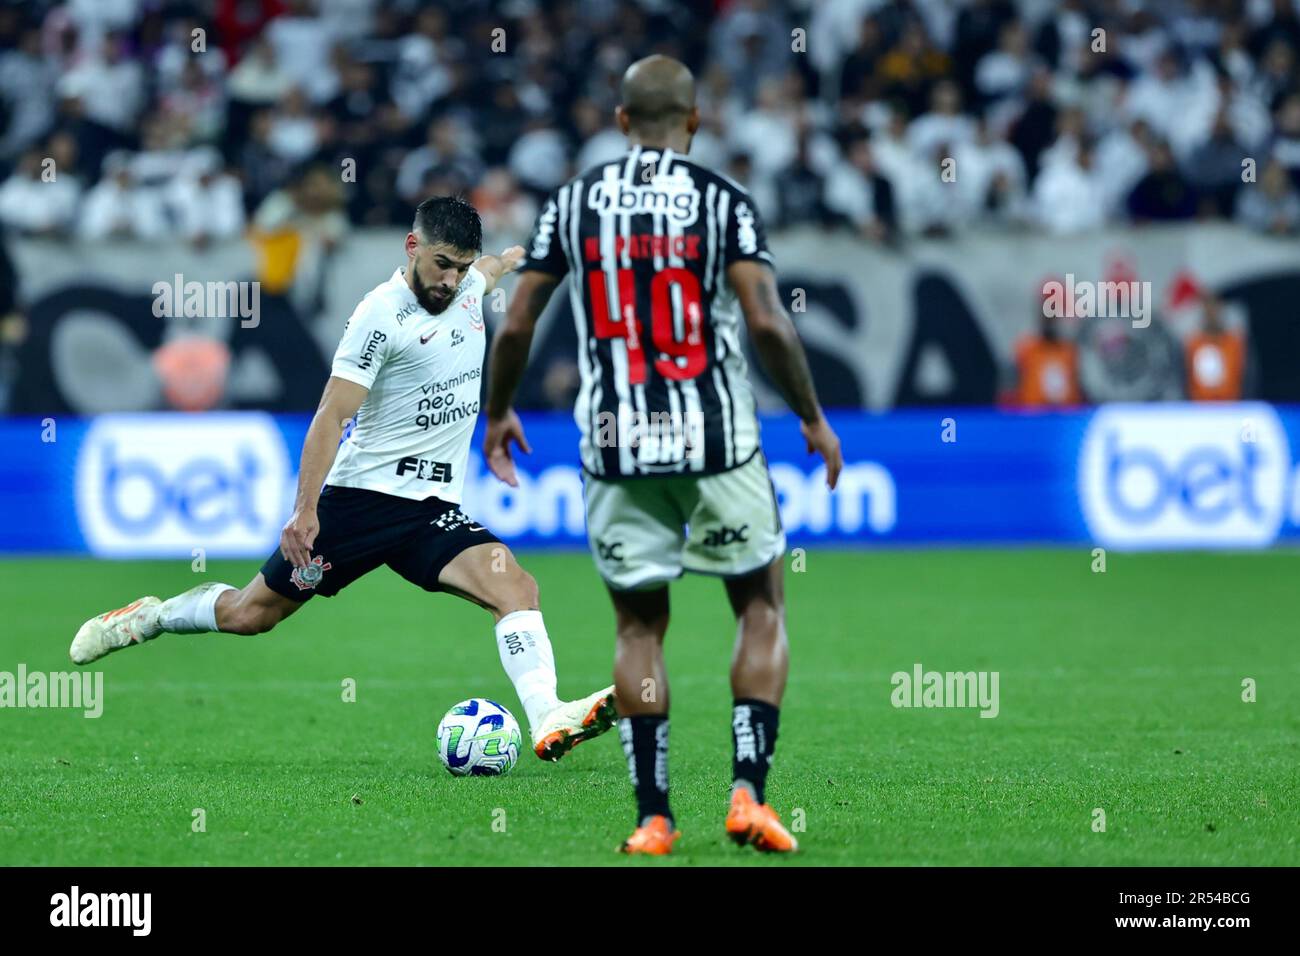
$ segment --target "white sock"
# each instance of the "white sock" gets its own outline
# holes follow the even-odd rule
[[[163,631],[181,634],[188,634],[218,631],[215,609],[216,601],[223,592],[235,589],[230,585],[218,582],[207,582],[167,600],[159,606],[158,623]]]
[[[556,692],[557,682],[552,645],[548,637],[541,612],[537,610],[521,610],[506,615],[497,622],[495,630],[501,662],[524,708],[530,728],[536,727],[549,711],[556,707],[559,702]]]

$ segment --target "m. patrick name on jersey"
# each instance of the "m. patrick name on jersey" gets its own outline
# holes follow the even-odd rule
[[[370,389],[358,412],[354,428],[341,446],[326,484],[367,489],[418,500],[433,496],[460,504],[472,433],[477,419],[486,331],[482,311],[485,279],[478,270],[471,267],[446,310],[434,316],[420,306],[400,269],[365,297],[348,321],[332,364],[332,374]]]

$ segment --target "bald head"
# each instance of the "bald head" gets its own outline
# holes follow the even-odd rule
[[[621,85],[621,116],[626,118],[623,132],[660,136],[681,130],[689,135],[698,123],[695,111],[695,82],[690,70],[678,60],[662,55],[653,55],[633,63],[624,74]]]

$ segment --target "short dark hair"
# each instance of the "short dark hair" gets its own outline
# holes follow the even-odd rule
[[[465,251],[480,252],[482,247],[482,223],[477,210],[463,198],[451,196],[439,196],[426,199],[420,203],[416,210],[412,230],[426,244],[443,243]]]

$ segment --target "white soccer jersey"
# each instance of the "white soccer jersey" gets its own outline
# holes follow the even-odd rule
[[[407,284],[403,269],[366,295],[348,321],[333,360],[332,375],[367,387],[370,392],[359,408],[351,435],[343,442],[325,482],[330,485],[367,489],[416,500],[434,497],[460,504],[472,434],[480,408],[480,390],[486,333],[481,306],[487,279],[472,266],[447,309],[436,317],[423,308]]]

